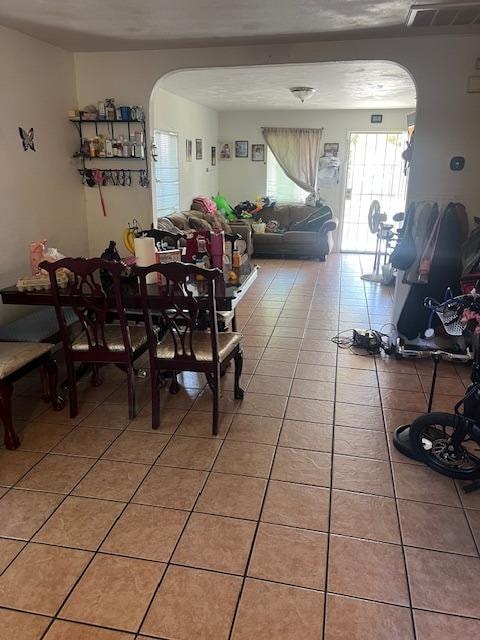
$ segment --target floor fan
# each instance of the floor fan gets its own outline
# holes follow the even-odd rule
[[[387,262],[388,250],[389,243],[392,237],[393,224],[384,224],[387,219],[387,214],[381,212],[380,204],[378,200],[373,200],[370,206],[368,216],[368,224],[370,231],[377,236],[373,272],[369,274],[365,274],[360,277],[364,280],[374,282],[384,282],[384,274],[380,272],[382,257],[384,266]]]

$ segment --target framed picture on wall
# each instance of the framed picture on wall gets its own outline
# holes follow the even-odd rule
[[[211,164],[212,166],[216,166],[216,148],[217,147],[213,146],[211,148]]]
[[[252,155],[251,157],[252,161],[257,162],[264,162],[265,158],[265,145],[263,144],[252,144],[251,147],[252,151]]]
[[[222,142],[218,145],[220,146],[219,157],[220,160],[231,160],[232,158],[232,151],[233,143],[229,142]]]
[[[191,162],[192,160],[192,140],[187,139],[186,142],[186,160],[187,162]]]
[[[339,149],[339,143],[325,143],[324,146],[324,156],[330,156],[337,157]]]
[[[378,124],[382,123],[383,119],[383,115],[381,114],[372,114],[371,117],[371,123],[374,124]]]
[[[202,160],[203,158],[203,146],[202,139],[197,139],[195,140],[196,156],[196,160]]]
[[[235,141],[235,157],[238,158],[248,158],[248,141],[240,140],[242,141]]]

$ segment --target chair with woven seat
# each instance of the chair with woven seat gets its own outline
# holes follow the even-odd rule
[[[11,403],[14,382],[26,375],[37,367],[43,367],[47,381],[48,379],[49,394],[47,399],[51,400],[54,409],[59,410],[63,408],[63,400],[58,396],[57,389],[58,373],[56,364],[51,354],[54,344],[23,342],[0,342],[0,417],[4,426],[4,442],[7,449],[15,449],[19,446],[20,442],[13,425]]]
[[[243,363],[241,344],[242,335],[235,332],[219,333],[217,324],[215,282],[224,277],[220,269],[206,269],[190,264],[174,262],[135,268],[140,280],[141,299],[149,347],[152,391],[152,427],[157,430],[160,420],[159,374],[164,371],[171,372],[174,377],[171,392],[177,391],[176,374],[183,371],[201,372],[205,373],[208,384],[213,393],[213,418],[212,431],[214,435],[218,435],[219,413],[220,378],[233,358],[235,364],[234,393],[236,399],[242,399],[244,394],[240,386],[240,379]],[[156,299],[154,311],[151,307],[148,298],[147,276],[152,272],[164,276],[164,295]],[[159,344],[154,338],[154,327],[152,321],[152,311],[161,318],[165,329],[164,335]],[[196,327],[201,309],[208,312],[209,331],[198,331]],[[204,304],[199,300],[199,288],[201,291]]]
[[[54,304],[63,344],[69,382],[70,417],[75,417],[78,412],[78,404],[75,371],[75,363],[90,363],[94,369],[93,384],[100,384],[97,365],[106,364],[114,364],[127,373],[128,402],[130,419],[135,418],[135,376],[134,361],[147,350],[147,337],[143,326],[129,325],[122,300],[121,283],[121,276],[124,266],[120,263],[94,258],[65,258],[52,263],[43,262],[39,265],[49,273]],[[61,308],[67,305],[72,308],[80,324],[81,332],[77,337],[73,337],[67,326]],[[73,275],[73,279],[66,292],[61,293],[57,283],[56,272],[60,269],[68,269]],[[119,323],[111,324],[112,309]],[[62,298],[67,301],[62,305]]]

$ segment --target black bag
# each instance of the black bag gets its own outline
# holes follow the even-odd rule
[[[416,247],[413,235],[413,229],[415,221],[415,203],[411,203],[407,211],[405,218],[405,231],[403,236],[394,249],[390,257],[390,262],[394,268],[405,271],[412,265],[416,257]]]

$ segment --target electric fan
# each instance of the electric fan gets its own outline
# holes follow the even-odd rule
[[[364,280],[374,282],[384,282],[384,275],[380,273],[381,259],[383,255],[385,265],[387,261],[388,244],[392,237],[392,231],[393,225],[384,223],[387,219],[387,214],[381,212],[380,202],[374,199],[371,203],[368,214],[368,225],[371,232],[377,236],[373,272],[369,274],[365,274],[360,277]],[[385,242],[385,246],[382,251],[382,242]]]

